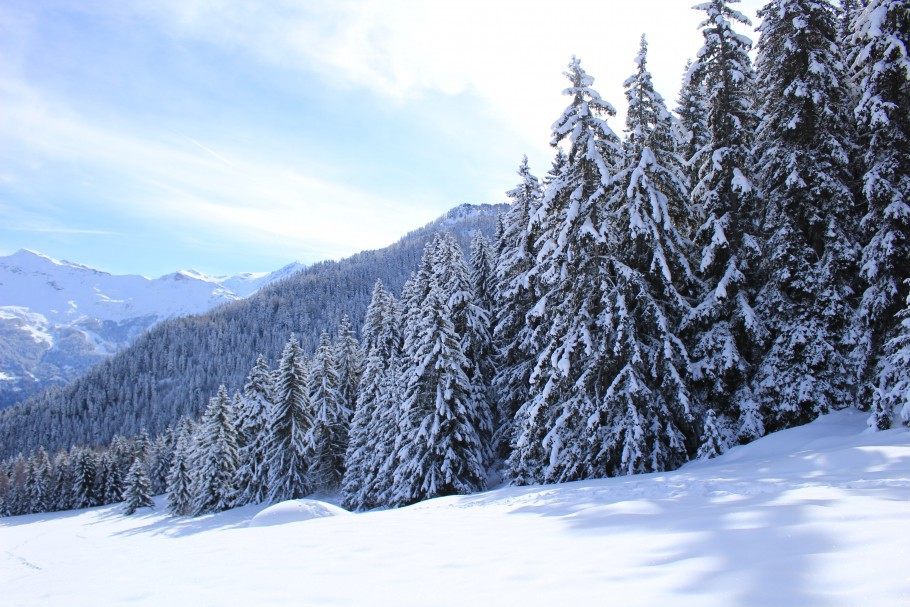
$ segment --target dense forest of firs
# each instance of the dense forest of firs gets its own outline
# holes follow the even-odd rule
[[[150,494],[167,491],[170,510],[186,516],[322,492],[337,494],[350,509],[404,505],[431,497],[483,490],[495,477],[522,485],[666,470],[844,407],[867,409],[873,430],[910,423],[910,66],[907,51],[910,9],[903,0],[771,0],[762,10],[755,66],[749,56],[753,43],[734,29],[747,21],[730,0],[701,3],[704,44],[686,69],[673,113],[652,86],[644,37],[635,57],[637,68],[625,83],[627,115],[623,138],[609,122],[615,111],[574,56],[568,66],[567,108],[552,126],[555,160],[540,180],[523,160],[510,205],[498,215],[466,208],[387,249],[315,266],[253,297],[205,315],[161,324],[132,347],[70,386],[1,413],[0,510],[12,514],[126,501],[130,512],[148,503]]]

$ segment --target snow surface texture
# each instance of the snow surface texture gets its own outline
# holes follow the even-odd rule
[[[406,606],[449,605],[598,605],[699,607],[722,606],[910,606],[910,572],[906,564],[910,542],[910,430],[904,428],[874,433],[865,431],[866,414],[846,411],[829,414],[806,426],[776,433],[710,461],[692,463],[674,472],[545,486],[509,487],[471,496],[438,498],[403,509],[308,519],[319,502],[290,502],[271,508],[252,506],[192,519],[167,516],[160,496],[155,510],[146,508],[127,518],[120,506],[0,519],[0,605],[53,605],[383,605]],[[252,527],[254,518],[300,508],[286,524]]]
[[[248,297],[264,286],[300,270],[304,266],[295,263],[270,273],[248,273],[235,276],[211,277],[193,270],[176,272],[156,279],[135,275],[113,275],[67,261],[59,261],[32,251],[21,250],[14,254],[0,258],[0,396],[0,407],[10,404],[49,383],[65,382],[79,375],[101,358],[116,353],[156,322],[177,316],[202,313],[224,303]]]

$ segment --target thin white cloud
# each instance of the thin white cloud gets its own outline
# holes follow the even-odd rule
[[[587,70],[597,78],[596,86],[623,114],[622,82],[633,72],[640,34],[647,34],[650,46],[650,64],[657,86],[672,106],[687,58],[693,57],[703,41],[696,27],[704,15],[682,0],[449,0],[443,1],[397,0],[275,1],[267,7],[224,0],[175,0],[142,7],[183,34],[237,47],[265,61],[286,67],[316,70],[334,82],[367,88],[395,100],[413,99],[428,90],[451,94],[470,93],[483,99],[504,122],[531,143],[545,145],[549,126],[566,104],[559,94],[566,85],[561,73],[572,54],[579,56]],[[752,16],[765,0],[747,0],[735,7]],[[613,126],[621,131],[621,121]]]
[[[94,118],[75,113],[62,102],[50,98],[24,84],[5,81],[0,86],[4,109],[0,118],[0,137],[25,163],[32,154],[43,164],[56,162],[83,169],[87,178],[82,185],[93,195],[90,212],[131,216],[136,223],[146,220],[174,226],[175,233],[218,232],[234,241],[286,247],[288,258],[296,256],[298,251],[309,252],[308,261],[349,254],[365,248],[387,245],[416,223],[431,219],[434,212],[415,210],[419,206],[406,198],[391,200],[351,186],[342,185],[284,166],[274,159],[265,164],[244,156],[241,150],[215,149],[193,137],[167,129],[126,130],[107,127]],[[31,221],[22,224],[24,229],[53,231],[57,227],[37,225]],[[6,209],[7,221],[15,220],[17,210]]]
[[[118,235],[118,233],[109,230],[87,229],[58,227],[38,226],[7,226],[6,229],[11,231],[37,233],[62,234],[95,235]]]

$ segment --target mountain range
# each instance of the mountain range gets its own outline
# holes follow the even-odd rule
[[[295,262],[273,272],[251,273],[215,277],[193,270],[179,271],[154,279],[138,275],[114,275],[68,261],[60,261],[33,251],[24,249],[0,259],[0,408],[13,404],[52,385],[65,383],[81,375],[91,366],[123,349],[152,326],[166,319],[204,312],[221,304],[246,298],[265,286],[301,270],[305,266]]]
[[[185,415],[196,417],[222,384],[230,390],[239,389],[260,354],[274,361],[293,332],[306,353],[314,351],[322,331],[334,333],[345,315],[358,333],[377,278],[396,296],[419,262],[426,244],[439,232],[450,232],[466,252],[475,230],[492,237],[496,233],[497,217],[506,205],[462,205],[384,249],[365,251],[338,261],[323,261],[281,277],[282,270],[245,300],[222,284],[200,280],[198,287],[208,285],[209,293],[222,289],[225,302],[206,312],[170,318],[141,330],[131,344],[113,356],[94,354],[97,363],[68,384],[47,389],[0,411],[0,459],[42,445],[50,451],[79,444],[104,445],[116,434],[134,436],[144,429],[154,436]],[[169,281],[193,283],[190,275]],[[23,337],[36,341],[26,329],[19,329]],[[90,343],[80,327],[78,339]],[[199,300],[218,302],[201,296]]]

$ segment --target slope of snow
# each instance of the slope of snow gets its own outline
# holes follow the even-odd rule
[[[125,518],[117,506],[0,520],[0,602],[4,605],[410,605],[598,605],[700,607],[723,606],[910,606],[910,430],[866,433],[863,413],[838,412],[801,428],[778,433],[708,462],[695,462],[675,472],[549,486],[509,487],[472,496],[441,498],[401,509],[249,527],[250,522],[264,507],[247,507],[198,518],[172,518],[156,507]]]

